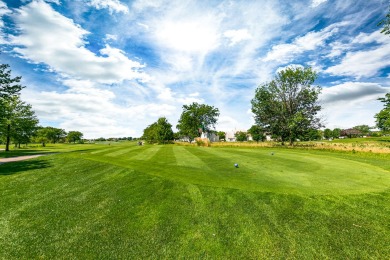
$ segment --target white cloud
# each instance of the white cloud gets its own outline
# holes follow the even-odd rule
[[[323,109],[321,113],[326,118],[326,126],[333,128],[338,127],[343,128],[347,128],[362,124],[374,125],[374,115],[380,111],[382,104],[377,99],[378,97],[382,97],[390,91],[390,87],[384,87],[378,83],[362,82],[347,82],[327,88],[324,88],[320,96],[321,103],[323,104]]]
[[[312,0],[311,7],[314,8],[322,4],[323,3],[327,2],[329,0]]]
[[[347,52],[345,57],[341,60],[340,64],[330,67],[324,71],[332,75],[343,76],[352,76],[358,78],[375,76],[379,74],[380,70],[390,66],[390,43],[387,36],[383,35],[378,31],[376,31],[370,34],[362,33],[355,38],[349,46],[351,49],[358,44],[365,44],[376,43],[380,46],[368,47],[364,50],[352,51]]]
[[[322,101],[326,104],[332,104],[336,102],[343,102],[341,103],[350,102],[363,102],[369,100],[375,100],[382,95],[384,95],[390,89],[384,87],[377,83],[363,82],[346,82],[341,84],[326,88],[324,88],[320,97]]]
[[[118,13],[122,12],[126,14],[130,11],[129,10],[127,6],[123,4],[118,0],[91,0],[91,1],[89,4],[99,10],[102,9],[108,9],[111,14],[114,12]]]
[[[53,10],[50,5],[40,1],[35,1],[17,10],[17,14],[13,16],[20,34],[16,36],[11,37],[12,44],[20,46],[13,49],[22,57],[36,63],[43,63],[49,66],[53,70],[67,76],[104,83],[117,83],[126,80],[140,79],[145,81],[148,80],[148,76],[138,70],[144,67],[138,62],[130,60],[123,51],[106,45],[100,52],[101,56],[96,55],[85,47],[86,43],[85,38],[89,33],[76,24],[72,20],[65,17]]]
[[[6,4],[2,1],[0,1],[0,44],[6,44],[7,42],[7,41],[3,32],[4,23],[2,19],[3,16],[12,13],[11,10],[9,10]]]
[[[248,31],[247,29],[242,29],[238,30],[229,30],[225,31],[223,35],[230,40],[230,46],[232,46],[242,41],[251,39],[252,37]]]
[[[273,46],[270,52],[269,51],[264,59],[263,57],[263,61],[276,61],[282,63],[286,63],[292,61],[296,56],[301,54],[307,51],[311,51],[315,50],[319,47],[324,46],[326,41],[332,36],[338,32],[338,26],[342,26],[344,24],[339,23],[327,27],[317,32],[312,31],[304,35],[305,36],[295,38],[293,42],[288,44],[281,44]]]
[[[163,116],[170,116],[175,115],[176,107],[172,105],[164,103],[155,103],[132,105],[121,105],[115,104],[114,100],[116,96],[113,92],[105,89],[101,86],[89,81],[66,80],[62,83],[70,88],[63,93],[55,91],[37,91],[31,88],[23,90],[22,94],[22,98],[32,105],[34,110],[41,121],[47,121],[56,122],[67,131],[76,130],[83,132],[86,138],[96,138],[102,136],[108,137],[139,136],[150,118],[157,118]]]
[[[199,17],[198,20],[189,20],[183,19],[179,21],[168,20],[158,24],[155,32],[158,43],[167,48],[177,51],[206,53],[218,47],[219,43],[219,33],[213,25],[214,17],[205,17]]]

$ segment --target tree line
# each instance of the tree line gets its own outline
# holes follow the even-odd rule
[[[310,67],[302,68],[287,67],[279,72],[272,81],[262,84],[256,89],[254,98],[251,100],[252,110],[256,124],[246,131],[239,131],[234,134],[237,141],[247,141],[249,134],[254,142],[264,141],[266,134],[271,135],[272,139],[283,143],[287,142],[291,145],[298,140],[306,141],[338,138],[342,136],[351,137],[374,135],[372,128],[367,125],[358,125],[351,129],[342,129],[336,128],[332,130],[328,128],[321,130],[324,126],[323,120],[318,115],[321,109],[318,99],[321,92],[321,86],[313,85],[318,75]],[[179,131],[173,134],[172,126],[165,118],[161,118],[156,122],[150,125],[144,130],[143,138],[150,143],[167,143],[175,139],[186,138],[191,141],[200,136],[203,132],[217,134],[221,140],[225,138],[225,133],[221,131],[215,131],[215,127],[219,114],[218,108],[204,104],[193,103],[189,105],[184,105],[182,113],[176,127]],[[385,104],[385,108],[375,115],[377,128],[387,134],[390,130],[390,93],[387,93],[384,98],[377,99]]]
[[[44,147],[47,142],[55,143],[60,142],[81,142],[83,137],[82,133],[78,131],[71,131],[67,132],[63,129],[51,127],[45,127],[39,126],[39,121],[33,110],[31,105],[21,100],[20,95],[21,90],[26,87],[20,84],[22,76],[12,77],[10,67],[8,64],[0,64],[0,143],[5,143],[6,149],[4,150],[9,151],[11,142],[20,148],[21,144],[27,144],[31,142],[41,142]]]

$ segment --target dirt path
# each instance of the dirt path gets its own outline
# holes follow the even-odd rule
[[[35,154],[37,155],[20,156],[16,157],[4,158],[0,158],[0,164],[5,163],[12,162],[21,161],[29,159],[35,158],[46,155],[44,154]]]

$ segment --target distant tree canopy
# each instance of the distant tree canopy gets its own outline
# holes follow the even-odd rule
[[[146,128],[144,130],[143,138],[149,143],[154,143],[165,144],[170,142],[174,140],[174,135],[172,130],[172,126],[167,120],[165,117],[161,117],[154,123],[150,125]]]
[[[219,138],[219,140],[225,140],[226,138],[226,133],[223,131],[218,131],[217,134]]]
[[[257,142],[266,140],[265,139],[265,136],[264,131],[261,127],[257,125],[253,125],[249,130],[248,128],[248,133],[251,135],[253,140]]]
[[[380,112],[375,115],[376,121],[376,125],[381,131],[385,132],[389,132],[390,130],[390,93],[387,93],[384,98],[379,98],[378,100],[384,103],[384,107]]]
[[[183,105],[183,111],[178,122],[177,126],[176,126],[179,131],[181,135],[188,136],[191,141],[196,137],[200,137],[202,132],[208,132],[214,128],[219,116],[219,112],[218,108],[204,104],[199,104],[195,102],[190,105]]]
[[[256,90],[255,96],[252,100],[252,110],[257,125],[276,136],[283,142],[288,141],[292,144],[298,138],[307,134],[314,129],[318,129],[322,126],[320,118],[317,117],[317,113],[322,109],[318,102],[318,97],[321,91],[320,86],[312,86],[318,75],[310,68],[295,68],[289,67],[277,73],[275,79],[258,87]]]
[[[67,134],[65,130],[63,129],[52,127],[39,127],[36,134],[36,141],[40,142],[44,147],[45,145],[45,144],[49,142],[52,143],[64,142]]]
[[[323,134],[324,138],[329,139],[333,137],[332,130],[327,128],[325,129],[324,130]]]
[[[81,141],[83,137],[83,133],[82,133],[78,131],[70,131],[67,133],[66,140],[67,138],[68,142],[72,142],[74,143],[79,142]]]
[[[235,133],[236,140],[240,142],[247,141],[247,133],[242,131],[239,131]]]
[[[367,125],[356,125],[358,126],[354,126],[353,129],[355,129],[359,131],[361,131],[359,132],[363,135],[369,135],[371,132],[371,127],[370,127]]]

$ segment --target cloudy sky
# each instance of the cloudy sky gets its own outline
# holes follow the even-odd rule
[[[253,123],[250,101],[257,86],[271,80],[277,71],[288,66],[311,66],[320,74],[316,83],[322,87],[321,99],[326,126],[330,128],[346,128],[361,124],[374,125],[374,116],[383,106],[377,99],[390,91],[390,37],[382,34],[377,24],[387,13],[389,0],[261,0],[257,1],[169,0],[0,0],[0,62],[10,64],[14,76],[22,76],[23,83],[26,87],[22,93],[22,99],[31,104],[39,117],[41,125],[81,131],[86,138],[131,136],[139,137],[146,126],[165,116],[172,125],[176,126],[183,105],[197,102],[215,106],[221,110],[217,130],[248,129]]]

